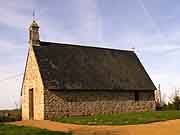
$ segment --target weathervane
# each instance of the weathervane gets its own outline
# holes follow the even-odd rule
[[[33,11],[33,20],[35,20],[35,8]]]

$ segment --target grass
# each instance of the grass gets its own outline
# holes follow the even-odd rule
[[[49,131],[45,129],[41,129],[28,127],[11,125],[0,124],[0,135],[73,135],[70,133],[66,133],[53,131]]]
[[[77,124],[90,125],[117,125],[142,124],[155,122],[162,121],[170,120],[175,119],[180,119],[180,111],[158,111],[156,112],[134,112],[117,114],[107,115],[86,116],[62,117],[57,118],[56,121],[60,122]]]

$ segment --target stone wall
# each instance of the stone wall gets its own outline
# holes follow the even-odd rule
[[[34,93],[34,98],[33,96],[34,102],[34,119],[37,120],[43,120],[44,118],[44,96],[43,85],[39,71],[38,66],[36,61],[34,52],[33,51],[31,46],[28,53],[28,55],[24,77],[22,89],[22,101],[21,99],[22,105],[22,119],[25,120],[29,120],[29,90],[32,89],[33,89]]]
[[[105,91],[92,91],[86,90],[88,91],[76,90],[68,90],[66,91],[46,91],[45,94],[45,119],[50,119],[58,116],[62,116],[67,115],[65,116],[80,115],[85,115],[106,114],[110,114],[122,112],[143,111],[150,111],[155,110],[154,93],[154,91],[143,91],[139,92],[139,101],[133,101],[135,100],[134,93],[133,91],[111,91],[113,90]]]

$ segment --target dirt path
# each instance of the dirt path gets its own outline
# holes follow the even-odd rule
[[[172,120],[164,122],[160,122],[148,124],[135,125],[119,126],[91,126],[83,125],[67,124],[56,122],[45,120],[47,121],[22,121],[11,123],[12,124],[29,126],[41,128],[44,128],[55,131],[60,131],[69,132],[69,131],[73,132],[73,135],[180,135],[180,120]]]

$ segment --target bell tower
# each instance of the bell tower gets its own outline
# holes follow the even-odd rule
[[[35,20],[34,18],[33,21],[29,28],[29,43],[30,45],[34,45],[39,46],[40,45],[39,42],[40,42],[39,37],[39,27],[36,21]]]

